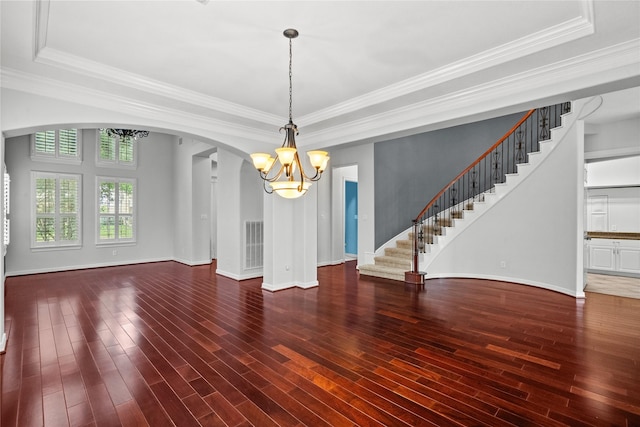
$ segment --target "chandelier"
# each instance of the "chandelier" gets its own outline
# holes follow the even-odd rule
[[[109,137],[119,137],[120,139],[124,139],[130,137],[136,140],[143,137],[147,137],[149,135],[149,131],[142,130],[122,129],[110,128],[106,128],[105,131]]]
[[[286,29],[283,33],[285,37],[289,39],[289,122],[279,129],[281,133],[284,129],[285,136],[282,146],[275,150],[276,154],[275,158],[267,153],[256,153],[250,154],[254,165],[263,180],[264,191],[270,194],[274,192],[285,198],[297,198],[305,194],[313,181],[317,181],[321,178],[322,172],[326,169],[329,159],[328,152],[316,150],[307,152],[311,165],[316,169],[311,177],[304,170],[299,157],[294,137],[299,134],[297,127],[292,120],[292,39],[297,37],[299,33],[294,29]],[[281,165],[275,173],[270,174],[277,159]],[[266,188],[268,182],[271,189]]]

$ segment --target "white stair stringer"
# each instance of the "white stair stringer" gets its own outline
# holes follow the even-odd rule
[[[493,189],[476,197],[473,201],[473,209],[463,211],[463,217],[454,219],[452,225],[444,228],[442,235],[434,235],[432,244],[425,245],[426,253],[419,253],[419,266],[418,271],[426,272],[426,278],[433,277],[447,277],[456,276],[449,271],[438,271],[432,269],[433,263],[445,253],[451,245],[464,231],[490,211],[503,200],[506,196],[514,191],[536,171],[556,149],[574,123],[577,115],[571,112],[563,115],[561,125],[550,130],[550,139],[539,142],[539,152],[528,152],[528,163],[517,164],[517,172],[506,175],[505,182],[496,184]],[[399,241],[403,241],[405,245],[407,240],[411,241],[412,227],[390,240],[376,251],[375,258],[383,257],[382,264],[366,265],[359,266],[360,274],[386,278],[400,281],[404,281],[404,272],[410,270],[413,263],[411,253],[405,252],[404,256],[409,269],[404,270],[398,265],[391,266],[386,263],[384,258],[387,254]],[[477,249],[482,251],[482,246]]]
[[[551,139],[541,143],[539,153],[529,154],[529,163],[518,167],[517,174],[509,175],[503,185],[498,185],[492,195],[487,195],[485,206],[478,206],[476,214],[454,231],[448,232],[446,240],[430,253],[421,257],[420,270],[427,272],[426,278],[462,277],[504,281],[537,287],[581,298],[585,297],[583,257],[584,253],[583,226],[584,194],[584,124],[581,120],[587,100],[574,101],[571,113],[563,115],[562,126],[551,130]]]
[[[447,250],[448,246],[472,224],[490,211],[509,194],[517,189],[553,152],[563,138],[568,129],[563,125],[568,118],[564,115],[561,125],[551,130],[550,139],[539,142],[540,151],[528,153],[528,163],[517,164],[517,173],[506,174],[505,182],[495,184],[492,190],[485,192],[483,202],[474,202],[474,210],[465,210],[463,218],[455,220],[454,227],[448,227],[444,236],[435,244],[431,245],[430,251],[419,255],[419,270],[427,272],[427,277],[442,277],[443,272],[433,271],[430,268],[433,263],[443,252]]]

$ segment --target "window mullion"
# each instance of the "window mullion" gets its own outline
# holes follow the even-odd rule
[[[55,199],[53,216],[54,220],[55,238],[55,242],[56,244],[60,242],[61,235],[62,229],[61,230],[60,211],[60,196],[61,190],[60,192],[61,182],[61,177],[58,173],[55,180]]]
[[[119,191],[119,181],[117,180],[115,181],[114,190],[114,235],[117,241],[119,238],[119,214],[120,210]],[[116,149],[116,159],[118,155],[118,151]],[[119,143],[119,138],[117,138],[117,139]]]

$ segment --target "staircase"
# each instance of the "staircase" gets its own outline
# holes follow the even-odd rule
[[[374,256],[374,264],[363,265],[359,266],[359,271],[361,275],[371,276],[393,280],[404,281],[406,272],[411,270],[412,266],[414,235],[413,231],[408,231],[398,236],[393,245],[381,248],[384,255]],[[432,244],[437,242],[438,236],[443,236],[446,232],[447,228],[453,226],[453,221],[447,218],[440,221],[437,226],[423,226],[424,238],[426,242]]]
[[[422,272],[446,245],[452,239],[476,218],[484,213],[518,182],[524,179],[544,158],[544,153],[550,151],[552,129],[559,126],[561,115],[570,112],[570,102],[530,111],[502,138],[439,192],[426,206],[414,221],[414,226],[406,230],[377,250],[374,259],[374,264],[359,266],[360,275],[377,277],[416,284],[409,277],[423,277],[427,272]]]

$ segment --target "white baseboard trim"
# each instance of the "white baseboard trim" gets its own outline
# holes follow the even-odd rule
[[[262,277],[262,271],[247,272],[239,274],[231,273],[227,271],[221,270],[218,267],[216,270],[216,274],[218,274],[221,276],[227,277],[230,279],[236,280],[238,281],[259,278],[257,277]]]
[[[262,271],[247,272],[240,274],[233,273],[225,271],[220,269],[216,269],[216,274],[238,281],[246,280],[251,279],[262,277],[263,275]]]
[[[277,285],[266,283],[268,282],[263,282],[261,288],[268,291],[273,292],[292,288],[297,286],[293,283],[285,283]]]
[[[217,268],[215,272],[217,274],[215,275],[220,275],[238,281],[240,280],[240,276],[234,273],[231,273]]]
[[[584,291],[580,289],[574,292],[568,289],[550,284],[511,277],[507,277],[488,275],[470,274],[452,273],[442,273],[438,274],[428,274],[425,276],[425,280],[433,278],[463,278],[480,279],[498,281],[518,284],[525,285],[548,290],[568,295],[578,299],[586,297]]]
[[[206,265],[211,264],[212,260],[206,260],[194,261],[186,260],[178,258],[174,258],[171,260],[190,266]]]
[[[295,287],[303,289],[309,289],[314,288],[319,286],[319,282],[317,280],[305,283],[300,283],[290,282],[276,285],[263,282],[261,288],[268,291],[273,292],[293,288]]]
[[[120,266],[169,261],[174,261],[181,262],[171,258],[154,258],[152,259],[147,259],[133,260],[124,262],[120,261],[119,262],[97,263],[81,265],[53,267],[38,269],[34,269],[6,272],[7,277],[26,275],[68,271],[87,269]]]
[[[313,281],[305,283],[300,283],[296,285],[299,288],[304,289],[308,289],[312,288],[317,287],[319,286],[319,282],[316,280]]]

